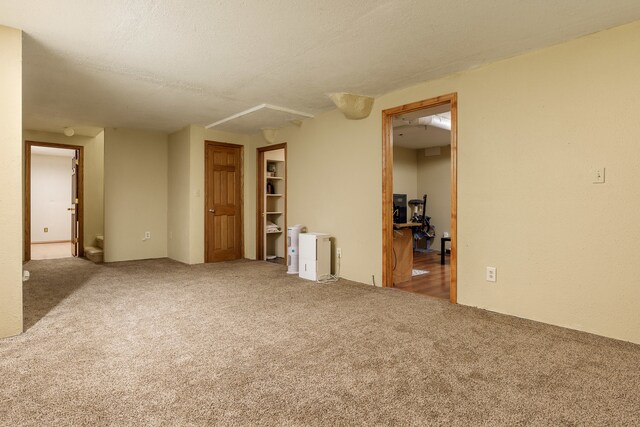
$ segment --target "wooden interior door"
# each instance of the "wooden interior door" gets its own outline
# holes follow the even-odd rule
[[[76,149],[74,157],[72,160],[72,181],[71,204],[71,231],[72,253],[75,258],[80,254],[79,242],[79,205],[78,190],[80,187],[79,158],[81,153]]]
[[[242,146],[207,141],[205,147],[205,262],[213,262],[233,260],[242,258],[243,254],[242,210],[243,200],[242,162],[243,152]]]

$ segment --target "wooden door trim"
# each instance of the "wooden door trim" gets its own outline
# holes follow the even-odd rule
[[[263,184],[265,179],[262,167],[265,152],[284,149],[285,157],[285,169],[284,184],[285,184],[284,229],[285,236],[284,243],[284,252],[286,257],[287,249],[287,238],[286,234],[287,226],[288,180],[288,163],[287,142],[257,148],[256,175],[256,227],[256,260],[264,260],[264,230],[262,218],[264,211],[262,201],[263,203],[265,189]]]
[[[78,210],[77,214],[78,220],[78,238],[79,242],[78,249],[78,257],[84,257],[84,147],[80,145],[51,143],[35,141],[25,141],[25,174],[23,232],[23,262],[31,261],[31,148],[35,146],[64,149],[79,150],[78,165],[78,189],[77,193],[78,199]]]
[[[457,302],[457,148],[457,132],[458,128],[457,121],[457,92],[399,106],[382,111],[382,203],[383,239],[383,274],[382,281],[383,287],[393,287],[393,214],[392,210],[393,196],[393,157],[392,124],[393,116],[426,108],[449,104],[451,108],[451,225],[450,234],[451,238],[450,277],[450,302],[454,304]]]
[[[207,172],[207,146],[214,146],[239,149],[240,153],[239,168],[240,166],[240,207],[239,223],[240,229],[240,258],[244,258],[244,147],[243,145],[207,140],[205,140],[204,149],[204,181],[204,228],[204,246],[205,244],[204,262],[207,263],[209,258],[209,252],[207,239],[209,238],[207,231],[207,217],[208,209],[206,204],[208,199]]]

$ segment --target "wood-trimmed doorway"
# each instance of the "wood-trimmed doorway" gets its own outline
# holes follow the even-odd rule
[[[451,212],[450,235],[451,239],[450,276],[450,302],[456,304],[457,298],[457,167],[457,92],[412,103],[388,109],[382,111],[382,190],[383,252],[382,256],[383,260],[382,279],[383,287],[393,287],[393,116],[433,107],[450,104],[451,113]]]
[[[284,207],[284,233],[287,229],[287,203],[288,195],[287,191],[288,181],[287,170],[288,172],[287,143],[281,143],[257,148],[256,179],[256,260],[265,260],[264,251],[265,240],[264,229],[265,213],[263,200],[264,200],[266,188],[266,181],[265,172],[263,166],[265,162],[265,152],[284,149]],[[284,253],[286,259],[287,249],[287,238],[285,234],[284,245]]]
[[[77,217],[77,224],[76,237],[77,241],[73,242],[76,246],[76,257],[84,257],[84,147],[77,145],[62,144],[31,141],[25,141],[25,177],[24,197],[23,240],[23,262],[31,261],[31,154],[33,146],[63,149],[76,150],[78,159],[76,172],[77,176],[77,202],[75,205],[75,214]]]
[[[205,263],[234,260],[243,258],[244,252],[243,209],[244,199],[244,175],[243,171],[244,157],[244,147],[240,145],[211,141],[205,141],[205,201],[204,205]]]

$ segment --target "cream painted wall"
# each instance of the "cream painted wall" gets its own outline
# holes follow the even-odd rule
[[[417,150],[400,147],[393,147],[393,194],[407,194],[407,200],[418,198],[418,187],[417,183],[418,179],[418,171]],[[409,216],[410,210],[407,211]]]
[[[256,162],[255,149],[249,136],[238,134],[205,129],[204,127],[191,125],[169,136],[169,175],[168,222],[169,226],[168,257],[189,264],[204,263],[204,166],[205,140],[235,144],[244,146],[244,221],[245,258],[255,259],[255,234],[256,230],[255,217],[255,174]]]
[[[190,128],[187,127],[179,131],[169,135],[168,144],[168,256],[173,259],[187,264],[191,263],[190,226]]]
[[[0,183],[0,235],[2,239],[0,245],[0,338],[20,334],[23,328],[22,299],[22,174],[22,143],[22,31],[0,25],[0,95],[0,152]]]
[[[104,131],[101,131],[93,140],[90,144],[85,145],[84,156],[84,164],[85,192],[84,196],[85,208],[84,235],[84,242],[85,246],[96,246],[95,240],[96,236],[104,236]]]
[[[381,110],[457,91],[459,112],[458,231],[458,299],[460,303],[625,340],[640,343],[639,287],[640,265],[636,262],[640,228],[637,212],[640,208],[640,169],[636,164],[640,154],[640,121],[635,116],[640,107],[640,54],[640,21],[535,52],[384,95],[376,100],[370,117],[359,121],[347,121],[337,110],[326,113],[295,127],[280,130],[276,142],[289,142],[289,223],[303,223],[311,230],[332,233],[343,250],[342,276],[369,284],[373,274],[380,285],[381,266]],[[592,172],[594,167],[606,167],[606,184],[592,185]],[[485,266],[497,266],[497,284],[485,282]]]
[[[190,185],[189,208],[190,225],[189,226],[190,248],[190,256],[191,264],[204,263],[204,208],[204,144],[206,129],[200,126],[190,126],[189,130],[190,134],[190,160],[189,179]],[[231,138],[235,140],[235,135]]]
[[[72,190],[72,173],[73,161],[71,157],[52,156],[31,154],[31,242],[63,241],[71,239],[71,212],[67,209],[71,206]],[[73,155],[73,151],[69,152]],[[45,227],[48,231],[44,231]]]
[[[451,205],[451,155],[450,146],[440,148],[441,152],[438,156],[424,156],[424,150],[417,150],[417,159],[418,163],[417,172],[417,178],[418,198],[421,199],[424,194],[428,194],[426,214],[431,217],[431,224],[436,227],[436,238],[433,243],[433,249],[439,250],[440,246],[440,239],[445,231],[450,233]]]
[[[164,133],[123,129],[105,129],[104,146],[105,174],[104,178],[105,216],[105,261],[109,262],[140,259],[167,257],[168,175],[168,136]],[[151,239],[143,241],[146,231],[151,232]]]
[[[104,235],[104,132],[100,132],[96,137],[83,136],[77,135],[70,137],[60,134],[40,131],[24,130],[23,137],[25,141],[41,142],[84,146],[84,216],[84,246],[95,246],[95,236]]]
[[[381,216],[381,125],[373,116],[380,117],[374,102],[374,112],[366,119],[354,121],[345,119],[341,112],[334,110],[306,121],[299,127],[294,126],[279,130],[276,137],[276,143],[288,142],[288,224],[302,224],[308,231],[330,233],[334,238],[334,250],[338,247],[342,248],[341,277],[372,285],[375,274],[375,284],[380,285],[381,271],[381,237],[382,233]]]

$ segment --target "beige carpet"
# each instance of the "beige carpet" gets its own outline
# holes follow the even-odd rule
[[[189,267],[169,260],[162,260],[96,265],[79,259],[29,262],[32,278],[25,286],[26,334],[0,341],[0,424],[5,425],[341,425],[640,425],[640,346],[469,308],[405,292],[370,287],[345,281],[321,286],[285,274],[282,266],[264,262],[240,262]]]

